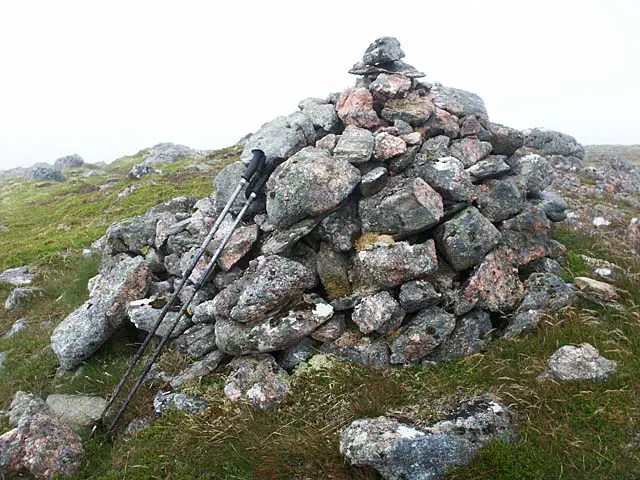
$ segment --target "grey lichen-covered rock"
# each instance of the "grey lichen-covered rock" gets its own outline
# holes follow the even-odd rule
[[[398,364],[409,363],[421,359],[435,350],[438,346],[444,342],[454,329],[456,322],[455,316],[450,314],[438,307],[433,306],[422,310],[417,314],[402,327],[398,331],[390,343],[391,355],[391,363]]]
[[[160,415],[170,410],[175,409],[188,414],[195,414],[207,408],[208,408],[208,402],[198,395],[192,396],[182,392],[178,392],[174,393],[165,391],[160,391],[155,395],[153,403],[155,412]]]
[[[131,258],[125,255],[119,257],[110,271],[105,271],[93,287],[90,299],[68,316],[54,329],[51,339],[51,347],[58,358],[63,369],[72,370],[94,354],[111,336],[120,325],[126,316],[126,307],[129,302],[142,298],[147,294],[151,281],[151,276],[148,266],[142,257]]]
[[[137,328],[146,332],[150,332],[155,325],[160,315],[162,310],[152,306],[152,300],[148,299],[137,300],[130,302],[127,308],[127,314],[130,320]],[[178,312],[170,312],[165,317],[155,332],[158,337],[164,337],[174,325],[178,316]],[[186,316],[182,316],[178,323],[171,334],[171,338],[177,338],[189,328],[192,324],[191,320]]]
[[[240,158],[243,163],[248,163],[252,157],[252,150],[259,149],[263,151],[268,158],[288,158],[306,146],[310,144],[302,126],[297,122],[295,118],[280,116],[261,126],[261,128],[249,138],[242,153]]]
[[[477,182],[490,178],[499,177],[509,172],[511,168],[506,162],[506,156],[502,155],[491,155],[483,160],[479,161],[465,170],[470,174],[472,181]]]
[[[13,310],[19,308],[22,304],[27,302],[31,299],[35,297],[40,297],[44,295],[44,291],[42,289],[33,287],[17,287],[11,291],[5,302],[4,307],[7,310]]]
[[[401,74],[392,74],[382,73],[370,84],[369,89],[377,102],[381,103],[385,100],[391,98],[404,96],[410,89],[412,85],[411,79]],[[409,134],[413,132],[405,132]]]
[[[304,115],[312,122],[314,126],[322,129],[326,132],[332,132],[338,128],[339,124],[339,120],[334,105],[323,99],[308,98],[300,102],[298,105]]]
[[[310,147],[301,151],[280,165],[274,172],[267,183],[267,213],[270,221],[279,228],[288,227],[305,218],[317,216],[335,209],[355,188],[360,181],[360,172],[347,161],[330,157],[328,151]]]
[[[512,173],[522,178],[526,187],[528,196],[538,197],[544,189],[552,184],[554,176],[554,169],[544,157],[534,154],[529,154],[524,156],[515,158],[512,162]]]
[[[400,42],[394,37],[385,36],[377,39],[367,48],[363,57],[363,62],[367,65],[377,65],[395,61],[402,59],[405,55],[401,48]]]
[[[605,358],[591,345],[586,342],[578,346],[568,345],[559,348],[548,360],[548,370],[540,376],[540,379],[551,378],[563,381],[603,381],[608,379],[610,375],[617,370],[617,366],[616,362]]]
[[[374,135],[368,130],[352,125],[348,125],[340,137],[333,152],[334,157],[342,159],[354,164],[358,164],[369,161],[373,155],[374,147]]]
[[[148,247],[155,245],[156,228],[159,217],[145,214],[117,222],[111,225],[107,231],[107,246],[115,253],[132,253],[140,255]]]
[[[543,210],[549,219],[553,222],[559,222],[564,220],[568,217],[566,211],[568,207],[566,202],[559,196],[551,192],[544,191],[540,193],[540,201],[539,205]]]
[[[559,277],[553,274],[547,273],[534,273],[526,280],[525,284],[526,294],[518,310],[520,312],[531,310],[540,310],[555,311],[573,304],[577,301],[577,296],[576,291]]]
[[[428,480],[442,478],[450,468],[468,464],[487,441],[498,440],[508,443],[514,442],[518,438],[514,415],[503,405],[488,397],[478,397],[462,403],[457,410],[441,421],[427,426],[419,426],[404,422],[392,417],[385,417],[357,420],[341,431],[340,439],[340,451],[351,464],[358,466],[374,467],[383,478],[391,480]]]
[[[504,338],[509,339],[513,339],[534,333],[542,318],[543,314],[537,310],[528,310],[522,312],[516,313],[511,320],[504,332]]]
[[[437,224],[443,215],[443,205],[441,196],[427,183],[419,178],[411,178],[393,177],[384,189],[372,196],[362,199],[359,204],[359,212],[362,223],[362,232],[371,232],[401,236],[421,231]]]
[[[405,316],[405,311],[401,308],[399,303],[394,299],[388,291],[383,291],[376,294],[364,297],[355,307],[352,316],[352,320],[358,327],[362,333],[367,334],[375,331],[381,334],[385,334],[397,330],[400,326]]]
[[[45,164],[41,164],[33,167],[28,170],[24,175],[24,179],[28,181],[57,181],[59,182],[67,180],[60,171],[49,165]]]
[[[261,256],[252,261],[240,280],[236,281],[217,295],[214,300],[214,314],[218,320],[228,318],[236,322],[258,322],[276,314],[286,306],[301,300],[303,291],[314,287],[316,281],[311,271],[299,263],[276,255],[270,256]]]
[[[32,412],[47,408],[45,402],[41,398],[34,395],[34,394],[22,391],[17,391],[14,395],[10,406],[8,418],[9,424],[14,427],[18,426],[21,417],[28,409]]]
[[[492,145],[487,142],[483,142],[473,138],[465,138],[460,140],[456,140],[451,143],[450,149],[451,155],[457,158],[464,164],[465,168],[468,168],[485,159],[489,156],[492,151]]]
[[[386,102],[381,114],[384,119],[390,122],[397,120],[402,120],[413,126],[420,126],[425,124],[433,114],[434,106],[430,98],[426,97],[413,97],[415,98],[393,99]]]
[[[484,217],[475,207],[468,207],[437,228],[434,235],[439,249],[453,268],[459,271],[469,268],[482,261],[485,255],[498,244],[501,238],[501,234],[486,217]]]
[[[436,270],[437,266],[437,259],[433,240],[427,240],[426,242],[412,245],[406,242],[396,242],[393,246],[376,248],[372,250],[364,250],[357,253],[354,259],[353,282],[362,291],[375,291],[400,285],[408,281],[421,278]]]
[[[481,139],[490,143],[493,147],[493,153],[497,155],[504,155],[508,157],[512,155],[524,145],[524,134],[518,130],[496,123],[490,122],[489,130],[480,135]]]
[[[443,342],[430,359],[437,361],[446,360],[471,355],[480,351],[491,341],[490,333],[493,329],[490,317],[488,313],[482,310],[474,310],[458,320],[454,329],[448,338]]]
[[[74,429],[81,429],[92,425],[100,418],[108,402],[102,397],[92,395],[70,394],[52,394],[47,397],[46,403],[56,417],[69,426]]]
[[[494,179],[483,182],[477,189],[477,195],[476,204],[480,212],[492,222],[498,222],[503,221],[516,215],[524,209],[525,205],[525,194],[520,189],[514,179],[509,178],[503,179]]]
[[[342,431],[340,437],[340,451],[352,465],[364,467],[374,467],[387,480],[428,480],[441,478],[450,468],[470,463],[476,450],[474,446],[469,440],[452,434],[430,435],[419,427],[405,424],[394,418],[378,417],[379,418],[358,420]]]
[[[0,351],[0,373],[3,373],[4,369],[4,363],[6,360],[7,356],[7,352],[2,351],[1,353]]]
[[[183,370],[170,381],[171,388],[178,389],[188,382],[196,381],[216,370],[222,361],[226,358],[226,354],[219,350],[213,350],[208,353],[198,361],[190,365]]]
[[[378,117],[373,105],[373,97],[367,88],[359,87],[354,88],[350,88],[342,92],[337,102],[336,107],[338,115],[345,125],[349,126],[351,125],[362,128],[369,129],[373,129],[381,125],[381,121]]]
[[[475,115],[481,117],[487,117],[487,112],[483,100],[477,95],[473,93],[453,88],[441,86],[434,86],[430,92],[433,98],[433,102],[435,106],[459,117],[470,115]]]
[[[442,109],[436,107],[428,122],[424,126],[425,130],[425,134],[427,138],[435,137],[443,135],[452,139],[459,137],[460,129],[457,117]]]
[[[187,157],[197,159],[204,158],[203,153],[186,146],[167,142],[158,144],[150,148],[144,163],[147,165],[155,165],[165,163],[172,163]]]
[[[6,283],[10,284],[14,286],[21,286],[30,285],[32,282],[34,277],[33,268],[29,266],[22,266],[19,267],[8,269],[0,273],[0,283]]]
[[[216,348],[215,337],[215,330],[213,325],[204,323],[200,323],[193,326],[188,329],[181,334],[175,343],[178,350],[183,353],[194,359],[200,358],[207,354]]]
[[[360,190],[364,198],[371,196],[382,190],[386,185],[388,177],[388,170],[383,167],[377,167],[361,177]]]
[[[81,156],[77,154],[70,154],[56,159],[53,166],[57,170],[61,170],[69,168],[80,168],[85,166],[85,162]]]
[[[409,176],[416,176],[422,178],[446,200],[457,202],[468,202],[472,200],[473,196],[473,190],[470,176],[462,162],[454,157],[441,157],[436,160],[430,160],[425,155],[419,154],[406,174]]]
[[[374,339],[368,336],[363,336],[360,332],[345,331],[341,337],[332,342],[323,344],[320,348],[321,353],[334,355],[338,359],[359,364],[365,366],[371,366],[381,368],[386,368],[390,366],[390,359],[389,350],[386,342],[382,339]]]
[[[232,372],[225,384],[224,393],[233,403],[243,402],[264,410],[270,409],[275,407],[286,399],[291,389],[291,381],[289,375],[279,366],[271,355],[263,354],[238,357],[231,361],[230,365]]]
[[[408,313],[414,313],[424,308],[438,304],[441,300],[442,296],[435,289],[431,283],[425,280],[416,280],[405,283],[401,286],[399,296],[399,301],[402,308]]]
[[[321,222],[318,229],[318,234],[322,240],[330,244],[333,249],[339,252],[346,252],[352,250],[355,242],[361,232],[361,223],[358,214],[357,204],[354,202],[347,202],[336,211],[325,217]]]
[[[309,300],[308,304],[304,305],[299,308],[258,323],[243,324],[229,319],[218,319],[215,325],[216,342],[219,349],[233,355],[243,355],[278,351],[293,345],[301,339],[308,336],[333,316],[333,308],[329,305],[320,301]]]
[[[415,160],[418,153],[420,149],[420,145],[414,145],[408,147],[406,152],[402,154],[388,160],[388,169],[391,175],[398,175],[410,166]]]
[[[138,434],[147,430],[151,427],[152,421],[151,417],[141,416],[135,418],[129,422],[125,429],[124,434],[125,437],[132,437]]]
[[[575,138],[563,133],[546,129],[536,128],[525,132],[524,145],[531,148],[541,151],[545,155],[559,155],[569,157],[576,157],[580,159],[584,158],[584,148],[577,142]]]
[[[438,158],[451,156],[451,152],[449,147],[451,143],[451,139],[445,135],[438,135],[425,141],[420,149],[420,153],[426,156],[428,160],[433,160]]]

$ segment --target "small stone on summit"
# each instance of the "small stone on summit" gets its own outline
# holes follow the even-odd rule
[[[373,66],[399,60],[405,56],[404,52],[402,51],[400,43],[396,38],[387,36],[376,39],[367,49],[363,57],[363,62],[367,65]]]

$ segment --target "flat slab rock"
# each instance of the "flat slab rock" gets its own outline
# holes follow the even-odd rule
[[[33,280],[34,275],[31,266],[22,266],[6,270],[0,273],[0,283],[8,283],[15,286],[23,286],[31,284]]]
[[[458,410],[440,422],[426,426],[415,425],[392,417],[381,417],[357,420],[341,431],[340,439],[340,452],[351,465],[373,467],[383,478],[393,480],[428,480],[441,478],[450,468],[469,464],[488,440],[500,440],[510,443],[516,440],[515,419],[506,407],[488,397],[481,397],[462,403]]]
[[[107,402],[104,398],[97,396],[73,394],[52,394],[47,397],[46,404],[57,417],[63,422],[73,428],[80,428],[90,426],[100,418],[106,406]]]
[[[280,367],[272,356],[267,354],[236,357],[229,364],[233,371],[225,383],[224,394],[233,402],[243,402],[264,410],[273,408],[284,401],[292,388],[290,378],[286,371]]]

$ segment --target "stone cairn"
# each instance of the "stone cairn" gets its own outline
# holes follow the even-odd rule
[[[113,224],[99,244],[104,251],[100,274],[90,282],[91,298],[55,329],[51,344],[64,370],[73,370],[95,353],[127,318],[141,330],[149,330],[240,178],[252,149],[261,148],[268,157],[285,159],[269,180],[260,200],[234,234],[219,262],[219,267],[174,333],[176,347],[194,359],[195,364],[170,381],[173,388],[212,371],[229,358],[233,372],[225,390],[229,397],[265,407],[277,402],[287,390],[289,370],[318,352],[370,366],[425,365],[475,353],[500,335],[516,336],[534,327],[541,312],[563,307],[571,302],[573,293],[555,273],[564,247],[550,238],[551,222],[564,219],[565,202],[546,191],[555,173],[544,152],[545,138],[559,134],[542,130],[526,133],[491,122],[482,99],[475,94],[421,80],[425,75],[401,60],[405,56],[397,39],[386,37],[376,40],[350,72],[358,77],[355,86],[325,98],[305,98],[295,113],[269,121],[248,139],[240,160],[224,168],[216,178],[214,195],[201,200],[184,196],[156,206],[143,215]],[[273,380],[259,392],[246,386],[256,374]],[[233,221],[228,217],[208,252],[213,253]],[[571,159],[579,162],[584,152],[572,138]],[[205,257],[190,279],[197,282],[207,262]],[[170,315],[157,333],[161,336],[175,317]],[[244,199],[238,199],[231,212],[238,213]],[[192,283],[185,289],[183,298],[193,291]]]

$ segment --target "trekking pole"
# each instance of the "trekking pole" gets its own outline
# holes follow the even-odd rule
[[[124,385],[142,356],[145,352],[148,346],[162,322],[175,303],[181,292],[220,226],[230,210],[234,202],[246,184],[252,180],[257,170],[263,171],[266,157],[263,150],[252,150],[253,156],[248,166],[242,175],[239,183],[216,220],[213,226],[196,253],[191,263],[185,272],[180,283],[167,303],[163,308],[158,318],[134,356],[129,367],[119,382],[111,396],[100,417],[94,426],[91,433],[95,432],[98,425],[102,424],[106,415],[121,391]]]
[[[133,398],[141,386],[153,365],[170,339],[173,332],[186,312],[188,307],[211,274],[215,268],[218,259],[224,249],[249,208],[255,200],[271,174],[277,165],[277,161],[271,161],[259,172],[257,177],[253,178],[246,191],[246,197],[247,199],[229,231],[222,241],[218,248],[209,262],[205,270],[195,286],[194,290],[187,301],[184,303],[170,328],[166,332],[135,384],[129,392],[128,396],[113,420],[106,432],[107,436],[114,429]]]

